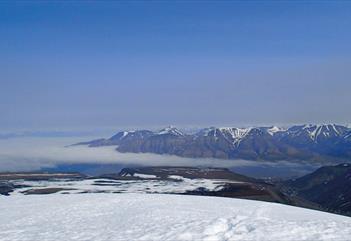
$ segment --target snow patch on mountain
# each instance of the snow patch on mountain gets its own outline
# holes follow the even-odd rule
[[[110,140],[121,140],[128,136],[129,135],[134,133],[136,131],[123,131],[119,132],[115,135],[110,138]]]
[[[315,125],[311,126],[308,128],[306,128],[309,132],[311,139],[315,141],[321,136],[327,137],[334,136],[340,136],[341,132],[342,131],[338,129],[339,127],[333,124],[328,124],[326,125]]]
[[[276,133],[282,131],[284,131],[284,129],[276,126],[273,126],[269,128],[268,127],[267,132],[272,136]]]
[[[308,125],[298,126],[294,126],[288,129],[286,134],[289,135],[294,136],[298,136],[306,134],[313,142],[317,142],[321,139],[333,137],[339,137],[343,135],[348,128],[346,127],[333,124],[306,124]]]
[[[241,140],[245,138],[251,130],[253,128],[238,128],[226,127],[222,127],[218,129],[226,136],[229,136],[230,140],[233,144],[234,146],[238,146],[240,144]]]
[[[176,136],[184,136],[184,133],[178,129],[172,126],[168,126],[170,127],[167,127],[163,129],[156,133],[156,134],[161,135],[170,134]]]

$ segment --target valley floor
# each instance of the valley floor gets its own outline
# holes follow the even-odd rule
[[[351,218],[312,210],[265,202],[236,199],[213,197],[160,194],[131,194],[87,193],[69,195],[61,194],[39,195],[22,195],[0,196],[0,240],[4,241],[47,240],[170,240],[295,240],[348,240],[351,235]]]

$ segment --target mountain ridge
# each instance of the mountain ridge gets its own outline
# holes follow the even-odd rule
[[[350,216],[351,214],[351,191],[350,187],[351,183],[351,164],[347,163],[344,163],[332,166],[324,166],[311,173],[296,179],[289,180],[284,182],[284,186],[289,188],[284,191],[288,196],[298,196],[304,199],[320,205],[324,210],[332,212],[339,213]]]
[[[123,131],[119,132],[107,139],[101,139],[85,142],[78,143],[74,145],[88,145],[89,147],[110,146],[116,146],[116,150],[123,153],[150,153],[175,155],[184,157],[201,158],[239,159],[260,160],[300,160],[325,161],[329,160],[344,161],[351,158],[351,129],[345,126],[332,124],[306,125],[296,125],[285,129],[276,126],[239,128],[235,127],[211,127],[202,129],[193,134],[188,134],[176,128],[171,126],[158,131],[143,130]]]

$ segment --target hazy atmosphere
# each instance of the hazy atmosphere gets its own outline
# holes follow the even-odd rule
[[[85,165],[94,165],[83,168],[79,165],[78,168],[86,170],[89,174],[99,172],[99,169],[111,171],[119,171],[121,167],[132,166],[195,166],[210,167],[212,166],[230,168],[246,173],[258,175],[265,177],[272,174],[273,170],[277,167],[281,173],[275,176],[290,176],[301,175],[319,166],[315,164],[282,162],[276,163],[267,161],[258,163],[250,160],[227,160],[211,158],[188,158],[171,155],[160,155],[149,153],[120,153],[116,151],[114,146],[95,148],[90,148],[86,146],[68,146],[74,143],[84,140],[89,139],[89,137],[82,138],[64,137],[24,137],[22,138],[0,139],[0,172],[15,171],[36,171],[42,169],[58,168],[62,165],[73,165],[71,168],[76,168],[74,165],[84,164]]]
[[[207,241],[283,241],[350,241],[351,227],[351,0],[140,0],[0,0],[0,241],[76,240],[113,241]]]
[[[0,2],[0,114],[0,132],[23,129],[29,130],[46,129],[82,129],[89,130],[102,128],[145,127],[162,126],[170,124],[181,126],[244,125],[336,122],[346,124],[350,119],[349,103],[351,103],[350,33],[351,23],[350,9],[351,3],[347,1],[299,2],[235,2],[191,2],[187,3],[153,2],[61,2],[23,1],[15,4]]]

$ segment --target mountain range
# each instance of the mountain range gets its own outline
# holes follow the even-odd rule
[[[88,145],[89,147],[110,146],[116,146],[116,150],[123,153],[129,152],[134,153],[150,153],[175,155],[183,157],[204,158],[236,159],[259,160],[269,160],[273,161],[284,160],[331,161],[348,161],[351,157],[351,129],[345,126],[333,124],[323,124],[319,125],[310,124],[306,125],[298,125],[287,128],[282,128],[274,126],[270,127],[253,127],[247,128],[225,127],[213,127],[202,129],[195,133],[189,134],[171,126],[158,131],[143,130],[125,131],[119,132],[107,139],[99,139],[91,141],[78,143],[74,145]]]

